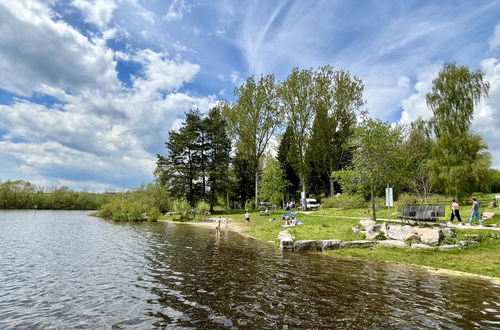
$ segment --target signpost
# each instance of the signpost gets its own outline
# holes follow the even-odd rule
[[[393,188],[389,187],[389,183],[385,191],[386,206],[388,207],[388,217],[390,220],[390,207],[393,206]]]
[[[495,197],[496,203],[499,209],[499,214],[500,212],[500,195],[495,195]]]

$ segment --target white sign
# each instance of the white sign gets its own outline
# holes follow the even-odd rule
[[[500,195],[495,195],[495,199],[498,201],[500,201]]]
[[[393,188],[386,188],[385,193],[386,191],[386,206],[388,207],[392,207],[393,205]]]

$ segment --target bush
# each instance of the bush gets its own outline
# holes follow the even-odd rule
[[[137,202],[133,202],[133,203],[128,204],[126,208],[127,219],[130,221],[139,221],[143,220],[143,215],[144,211],[142,206],[141,204]]]
[[[367,204],[363,196],[359,195],[340,194],[342,195],[331,197],[323,198],[321,204],[322,208],[334,208],[349,209],[366,208]]]
[[[147,220],[150,221],[154,222],[158,220],[160,218],[161,214],[161,213],[157,207],[151,207],[147,215]]]
[[[210,205],[207,203],[203,201],[201,201],[197,203],[196,208],[196,213],[200,215],[200,216],[202,219],[209,210],[210,209]]]
[[[418,196],[413,195],[406,193],[404,193],[400,195],[398,199],[394,204],[397,210],[397,211],[401,212],[403,207],[406,206],[412,206],[419,205],[419,200]]]
[[[180,215],[180,219],[183,220],[188,220],[190,217],[191,207],[187,201],[186,199],[181,199],[176,201],[175,201],[173,205],[173,208],[176,213]]]

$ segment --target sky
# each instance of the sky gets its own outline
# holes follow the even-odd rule
[[[360,0],[330,1],[158,0],[0,0],[0,181],[23,179],[42,186],[62,185],[90,191],[113,191],[135,187],[152,180],[158,154],[166,154],[165,142],[169,131],[180,127],[186,111],[195,107],[206,113],[219,99],[234,100],[233,90],[251,75],[274,74],[279,81],[285,79],[293,67],[313,69],[326,64],[348,71],[362,79],[365,85],[366,108],[371,116],[393,123],[431,117],[432,112],[426,107],[425,96],[443,64],[453,62],[483,71],[490,86],[490,95],[476,107],[472,129],[488,142],[493,158],[492,168],[500,169],[500,1],[465,0],[461,1],[398,1]]]

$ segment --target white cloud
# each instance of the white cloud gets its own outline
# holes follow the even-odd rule
[[[166,19],[169,21],[180,21],[186,13],[190,13],[191,9],[191,6],[183,0],[172,0],[172,1],[169,7],[166,15]]]
[[[97,25],[101,30],[105,29],[111,21],[113,17],[113,12],[117,7],[117,3],[113,0],[73,0],[72,3],[73,6],[81,10],[85,21],[89,23]]]
[[[489,43],[490,44],[490,48],[492,48],[492,49],[500,46],[500,23],[498,23],[495,28],[494,33]]]
[[[0,70],[0,88],[24,96],[30,96],[33,91],[39,91],[46,85],[73,93],[89,88],[94,88],[104,90],[116,90],[121,86],[116,77],[115,64],[112,50],[108,49],[103,40],[97,38],[91,41],[64,22],[52,20],[50,9],[43,4],[32,2],[19,2],[14,1],[0,4]]]
[[[433,116],[431,110],[427,107],[426,100],[426,94],[432,89],[432,82],[437,76],[441,66],[438,64],[434,64],[423,68],[417,72],[417,81],[414,86],[414,88],[417,92],[402,100],[401,103],[403,110],[401,114],[401,122],[406,123],[412,122],[419,118],[428,119]]]
[[[500,170],[500,60],[497,58],[489,58],[481,61],[481,67],[485,75],[485,80],[489,82],[490,86],[489,98],[484,99],[475,111],[473,123],[474,130],[478,133],[488,142],[493,158],[493,167]]]

